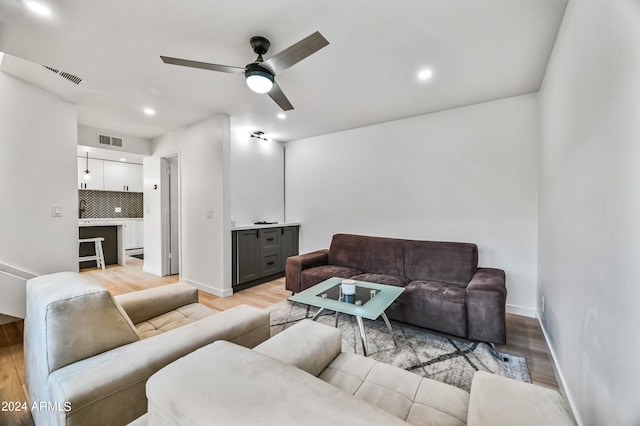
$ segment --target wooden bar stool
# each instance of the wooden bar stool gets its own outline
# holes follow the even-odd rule
[[[95,266],[105,269],[105,263],[103,250],[102,243],[105,239],[102,237],[96,237],[92,238],[79,239],[79,246],[83,243],[94,243],[95,251],[95,255],[85,256],[79,257],[79,262],[90,261],[96,261],[97,265]]]

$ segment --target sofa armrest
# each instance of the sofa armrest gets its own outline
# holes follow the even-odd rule
[[[513,425],[524,426],[544,425],[565,426],[575,425],[573,417],[566,403],[558,392],[535,385],[506,378],[485,372],[479,371],[474,374],[471,388],[467,421],[467,426],[509,426]]]
[[[286,276],[286,289],[296,293],[301,291],[301,274],[304,269],[325,265],[327,264],[329,249],[323,249],[316,251],[296,256],[289,257],[286,262],[285,274]]]
[[[62,410],[50,413],[57,417],[55,424],[81,425],[86,424],[126,424],[143,415],[147,409],[147,401],[145,393],[145,384],[148,378],[164,366],[200,348],[218,340],[226,340],[245,346],[252,347],[269,338],[269,312],[248,306],[242,305],[153,337],[129,344],[74,363],[55,371],[49,375],[48,383],[51,401],[46,401],[61,407],[66,403],[70,404],[70,411]]]
[[[478,268],[472,277],[466,288],[467,290],[484,291],[493,291],[504,292],[506,295],[506,288],[505,283],[506,279],[504,270],[493,268]]]
[[[507,292],[505,282],[505,273],[502,269],[488,268],[478,268],[466,288],[467,330],[467,337],[472,340],[491,342],[499,344],[506,344],[506,325],[505,321],[506,309],[506,298]]]
[[[156,287],[115,296],[116,301],[120,304],[131,320],[135,324],[145,321],[186,305],[198,302],[198,293],[197,289],[187,284],[179,283]]]
[[[341,332],[336,328],[315,322],[310,319],[306,319],[272,337],[254,348],[257,351],[284,362],[295,366],[317,377],[341,352],[342,346]]]

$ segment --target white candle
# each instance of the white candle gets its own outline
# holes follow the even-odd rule
[[[341,281],[342,293],[345,295],[354,295],[356,292],[356,280],[346,279]]]

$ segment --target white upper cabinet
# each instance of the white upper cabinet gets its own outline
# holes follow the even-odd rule
[[[143,192],[143,166],[138,164],[127,163],[127,179],[128,177],[127,186],[127,191],[134,192]]]
[[[104,190],[114,191],[143,192],[143,180],[142,165],[137,164],[109,161],[104,161]]]
[[[87,159],[82,157],[77,157],[78,173],[78,188],[83,189],[102,190],[104,183],[103,177],[104,169],[102,160],[90,159],[88,161],[88,167],[90,179],[85,179],[85,170],[87,170]]]
[[[87,170],[87,159],[84,157],[78,157],[78,189],[101,190],[127,192],[143,192],[143,166],[139,164],[93,159],[89,158],[88,163],[88,168],[90,172],[90,179],[85,179],[85,170]]]
[[[109,161],[104,161],[104,189],[110,191],[125,191],[125,189],[127,178],[127,171],[126,164],[124,163]]]

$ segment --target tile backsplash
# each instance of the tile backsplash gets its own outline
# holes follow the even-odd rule
[[[87,190],[79,190],[79,207],[78,205],[79,218],[142,218],[144,210],[143,203],[143,193]],[[83,205],[86,211],[80,212],[80,205]],[[115,211],[118,206],[121,210],[120,214]],[[83,199],[86,203],[81,203]]]

